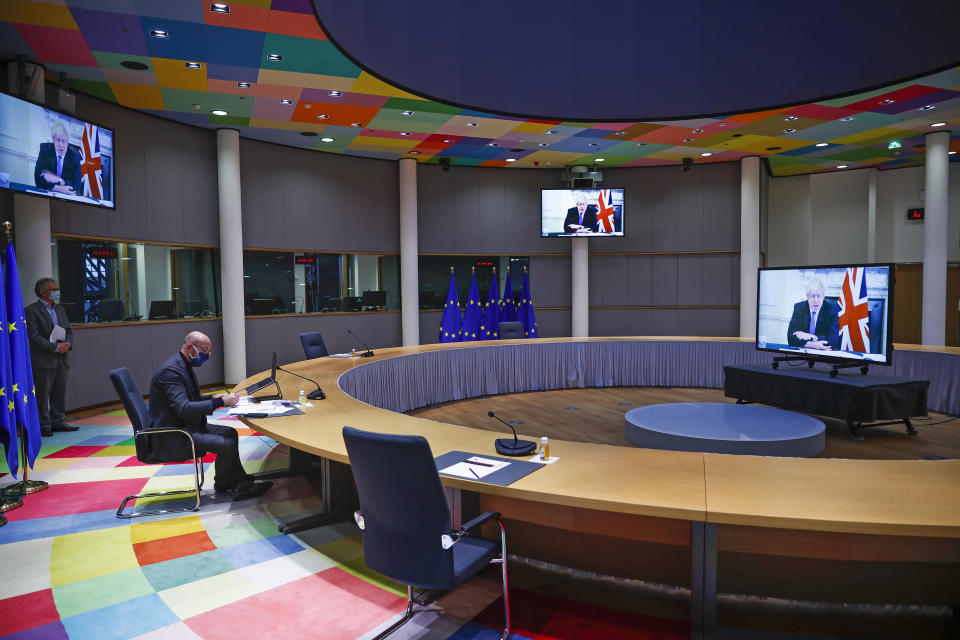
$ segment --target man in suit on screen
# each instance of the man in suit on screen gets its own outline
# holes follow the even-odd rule
[[[575,207],[569,208],[563,226],[564,233],[579,233],[596,232],[598,227],[596,216],[598,208],[594,205],[588,205],[587,200],[585,195],[581,193],[577,197]]]
[[[46,142],[41,144],[35,167],[35,184],[37,188],[53,191],[70,195],[78,195],[82,193],[81,186],[81,169],[82,159],[79,149],[75,146],[69,144],[69,136],[63,123],[58,121],[51,127],[51,134],[52,142]]]
[[[838,350],[840,345],[839,330],[839,315],[836,306],[825,298],[825,286],[820,278],[811,278],[806,288],[806,300],[796,303],[788,328],[788,344],[793,347],[799,347],[822,350]]]

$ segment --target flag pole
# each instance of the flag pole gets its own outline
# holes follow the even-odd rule
[[[26,439],[27,434],[24,425],[18,423],[18,430],[21,458],[21,468],[23,472],[23,480],[3,487],[0,494],[4,498],[17,498],[42,491],[48,488],[48,483],[44,481],[29,480],[28,473],[29,469]],[[13,224],[5,220],[2,224],[7,244],[12,243],[13,229]]]

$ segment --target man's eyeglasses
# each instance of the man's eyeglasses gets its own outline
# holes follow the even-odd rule
[[[197,349],[200,353],[204,353],[209,355],[212,351],[210,347],[203,346],[191,343],[191,347],[192,346]]]

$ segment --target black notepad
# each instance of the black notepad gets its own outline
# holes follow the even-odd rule
[[[448,477],[454,477],[463,479],[463,476],[445,473],[443,469],[465,461],[469,458],[480,458],[493,461],[510,463],[508,465],[480,478],[467,478],[475,481],[502,486],[507,486],[546,465],[524,460],[459,451],[451,451],[440,456],[435,459],[438,471],[442,475]]]

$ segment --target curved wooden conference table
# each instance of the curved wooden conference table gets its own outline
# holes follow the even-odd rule
[[[957,606],[960,598],[960,460],[867,460],[778,458],[665,451],[551,440],[551,453],[560,459],[506,487],[443,477],[465,518],[482,509],[498,509],[508,521],[511,552],[543,562],[618,577],[691,588],[692,620],[713,625],[717,592],[848,603],[906,603]],[[340,463],[349,463],[340,431],[344,425],[386,433],[426,436],[435,456],[456,450],[492,455],[495,433],[403,415],[398,412],[454,399],[534,390],[612,386],[722,387],[722,365],[768,362],[772,354],[755,351],[752,341],[735,338],[624,337],[620,338],[519,340],[380,349],[373,358],[324,358],[283,365],[288,370],[316,380],[328,395],[298,416],[250,420],[250,426],[294,448]],[[929,409],[956,414],[960,398],[960,349],[898,345],[891,373],[930,378]],[[278,381],[287,399],[312,386],[291,374],[278,372]],[[262,377],[262,373],[243,382],[238,389]]]

